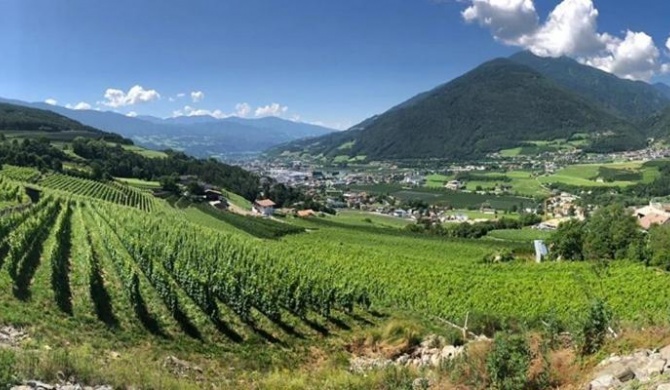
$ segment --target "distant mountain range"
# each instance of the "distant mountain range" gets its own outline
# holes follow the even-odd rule
[[[131,117],[108,111],[84,110],[75,110],[43,103],[29,103],[16,100],[0,99],[3,102],[51,111],[98,129],[119,134],[132,140],[139,145],[154,149],[165,149],[170,148],[183,151],[197,157],[224,156],[239,154],[257,153],[274,146],[294,140],[319,136],[335,131],[325,127],[271,117],[252,119],[232,117],[220,119],[209,116],[194,116],[163,119],[149,116]]]
[[[453,159],[475,159],[487,153],[518,146],[526,142],[569,138],[576,135],[586,136],[589,140],[588,150],[600,152],[637,149],[645,146],[647,137],[652,135],[648,120],[670,106],[669,87],[664,84],[651,85],[643,82],[625,80],[567,58],[540,58],[526,51],[512,56],[487,62],[462,76],[412,98],[343,132],[333,133],[317,138],[292,142],[272,149],[267,153],[271,156],[289,152],[297,152],[334,158],[343,155],[371,160],[440,158]],[[670,130],[661,126],[653,133],[663,138],[670,135]]]

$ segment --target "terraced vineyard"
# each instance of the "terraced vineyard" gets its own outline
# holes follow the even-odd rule
[[[152,196],[132,187],[114,182],[107,184],[100,182],[58,174],[51,174],[39,182],[41,186],[82,196],[103,200],[122,205],[138,208],[144,211],[151,211],[154,206],[154,200]]]

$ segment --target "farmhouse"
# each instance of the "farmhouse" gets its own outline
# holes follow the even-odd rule
[[[670,219],[670,214],[666,213],[651,213],[639,219],[638,218],[638,223],[643,229],[648,230],[654,225],[663,225],[667,224]]]
[[[252,211],[263,216],[267,216],[268,217],[274,215],[274,207],[276,204],[272,200],[266,199],[264,200],[256,200],[253,205]]]
[[[401,209],[397,209],[393,211],[393,216],[400,218],[404,218],[408,217],[409,213],[405,210]]]
[[[650,203],[649,205],[636,209],[634,213],[641,228],[647,230],[653,225],[664,225],[670,221],[670,213],[666,211],[662,204],[654,203]]]
[[[298,210],[297,212],[297,216],[301,218],[305,218],[313,216],[316,214],[313,209],[308,209],[306,210]]]
[[[448,182],[447,182],[444,187],[449,190],[455,190],[453,191],[459,190],[463,188],[465,188],[465,184],[462,182],[458,180],[452,180]]]
[[[218,201],[222,199],[223,199],[223,195],[220,191],[212,189],[206,189],[204,192],[205,199],[209,201]]]
[[[221,198],[221,200],[210,201],[209,203],[211,206],[221,210],[225,210],[228,209],[229,205],[227,200],[225,198]]]

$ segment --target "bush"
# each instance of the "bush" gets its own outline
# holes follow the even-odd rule
[[[489,375],[492,388],[500,390],[516,390],[526,388],[527,376],[531,360],[531,351],[527,340],[521,336],[508,335],[503,333],[496,336],[492,350],[487,359],[487,368]]]
[[[15,375],[16,358],[14,352],[8,350],[0,349],[0,390],[4,390],[10,388],[17,383],[17,379]]]
[[[602,299],[596,299],[592,304],[581,326],[580,339],[581,337],[581,355],[589,355],[597,352],[603,345],[612,320],[612,314],[610,310]]]

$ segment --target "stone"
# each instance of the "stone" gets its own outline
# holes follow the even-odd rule
[[[605,366],[610,364],[620,362],[622,359],[623,358],[615,354],[610,355],[610,356],[599,363],[598,366],[599,367]]]
[[[425,378],[416,378],[412,383],[412,389],[415,390],[425,390],[429,389],[431,385],[431,381],[429,379]]]
[[[11,390],[32,390],[34,389],[30,386],[24,385],[20,385],[18,386],[14,386],[9,389]]]
[[[667,384],[661,384],[656,387],[656,390],[670,390],[670,383],[665,383]]]
[[[30,386],[35,389],[42,390],[56,390],[55,386],[50,385],[39,381],[33,380],[26,382],[28,386]]]
[[[83,390],[82,386],[77,384],[71,385],[73,384],[67,384],[69,385],[64,385],[59,387],[58,390]]]
[[[662,374],[665,368],[666,364],[666,360],[662,359],[650,360],[646,365],[641,367],[634,369],[635,377],[641,382],[646,382],[653,376]]]
[[[602,377],[611,376],[616,379],[622,382],[625,382],[634,378],[636,376],[629,365],[630,361],[620,361],[605,367],[597,373],[597,377]]]
[[[452,359],[459,355],[462,351],[462,347],[457,347],[449,345],[447,346],[446,346],[441,350],[440,354],[443,359]]]
[[[422,355],[420,361],[421,361],[421,365],[424,366],[429,365],[431,360],[431,356],[429,355]]]
[[[602,375],[590,382],[589,387],[590,390],[607,390],[615,386],[621,385],[621,382],[616,378],[612,375],[608,374],[606,375]]]
[[[439,354],[435,354],[431,356],[431,365],[435,367],[439,367],[442,361],[442,359],[440,355]]]
[[[660,349],[659,352],[662,358],[666,360],[670,360],[670,345],[669,345]]]
[[[410,360],[410,356],[406,354],[404,354],[402,355],[396,359],[396,363],[401,365],[405,365]]]

